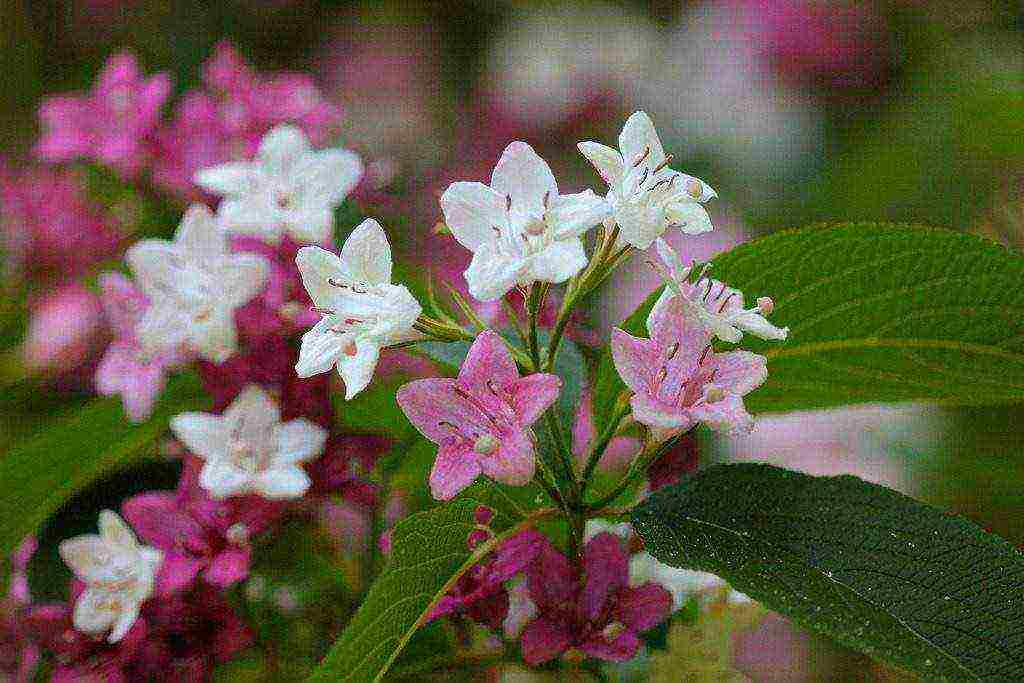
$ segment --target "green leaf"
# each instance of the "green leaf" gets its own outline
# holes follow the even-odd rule
[[[128,422],[118,397],[96,399],[67,417],[58,420],[36,436],[14,447],[0,458],[0,519],[4,520],[0,532],[0,557],[7,557],[26,535],[34,532],[43,521],[75,493],[109,472],[130,462],[145,452],[147,447],[166,431],[169,418],[177,413],[194,409],[200,404],[201,388],[197,376],[184,373],[170,380],[151,418],[143,424],[135,425]]]
[[[769,358],[768,382],[745,399],[751,412],[797,410],[869,402],[924,401],[972,405],[1020,401],[1024,395],[1024,269],[1024,259],[982,238],[950,231],[903,225],[853,223],[785,231],[745,244],[715,259],[711,275],[741,290],[749,297],[772,296],[777,304],[771,321],[791,329],[787,342],[764,342],[747,334],[742,346]]]
[[[434,604],[462,574],[479,561],[500,541],[529,523],[525,520],[470,552],[467,541],[469,535],[476,527],[474,512],[483,502],[464,496],[446,505],[413,515],[397,523],[393,533],[393,551],[385,571],[372,586],[367,597],[312,678],[318,681],[379,681],[394,662]],[[491,528],[498,528],[500,516],[496,516]]]
[[[656,492],[634,511],[633,522],[654,557],[673,566],[711,571],[725,578],[733,587],[808,628],[830,636],[845,645],[937,680],[1020,680],[1024,675],[1024,556],[1006,542],[963,519],[954,517],[887,489],[850,476],[814,477],[762,464],[714,465],[677,486]]]

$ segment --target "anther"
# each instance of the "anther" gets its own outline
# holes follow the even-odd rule
[[[675,342],[670,346],[668,355],[666,360],[672,360],[678,352],[680,346],[678,342]]]
[[[322,308],[314,306],[310,306],[310,310],[322,315],[331,315],[336,312],[332,309]]]
[[[637,167],[647,158],[651,151],[650,146],[647,146],[642,154],[634,161],[633,166],[635,168]]]
[[[512,203],[512,199],[510,194],[506,194],[506,211],[510,211],[511,209]]]
[[[709,343],[704,349],[698,363],[698,366],[703,364],[711,352],[712,348]]]
[[[638,186],[642,186],[646,181],[649,175],[649,168],[645,168],[642,176],[640,180],[639,181]]]
[[[703,195],[703,185],[699,180],[691,179],[687,184],[685,189],[688,194],[695,199],[700,199]]]
[[[665,158],[653,171],[655,173],[667,167],[671,162],[673,158],[673,154],[668,154]]]
[[[761,297],[756,300],[757,308],[761,314],[761,315],[766,316],[770,315],[774,309],[774,301],[769,297]]]
[[[543,200],[543,206],[546,210],[548,208],[550,196],[550,190],[547,190],[544,195]]]
[[[332,278],[328,278],[327,281],[329,285],[342,289],[346,289],[350,286],[345,283],[335,280]]]

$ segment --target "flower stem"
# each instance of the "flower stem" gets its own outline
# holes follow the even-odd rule
[[[580,495],[583,496],[592,479],[593,474],[598,464],[618,430],[622,421],[630,412],[629,401],[624,399],[629,395],[625,393],[616,402],[611,418],[593,448],[581,477],[581,486]]]

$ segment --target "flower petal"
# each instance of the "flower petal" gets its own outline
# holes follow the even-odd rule
[[[278,446],[275,462],[284,463],[293,463],[313,459],[323,451],[327,436],[327,431],[318,425],[305,418],[297,418],[281,424],[277,430]]]
[[[168,293],[175,290],[175,286],[181,276],[180,272],[178,252],[174,246],[165,240],[147,239],[135,243],[126,252],[125,259],[139,287],[147,298],[152,300],[166,297]]]
[[[232,310],[214,310],[203,320],[195,322],[191,330],[190,341],[197,354],[214,363],[222,363],[232,356],[238,349],[237,331]]]
[[[287,218],[282,223],[285,230],[294,240],[300,243],[317,244],[327,243],[332,234],[333,228],[333,209],[329,206],[307,206],[296,212],[290,212]]]
[[[654,627],[666,619],[672,611],[673,605],[673,599],[671,593],[659,584],[652,582],[648,582],[634,588],[629,588],[621,593],[616,609],[620,621],[639,633]]]
[[[350,400],[368,386],[373,377],[380,354],[380,347],[371,341],[364,339],[358,339],[354,342],[355,350],[355,355],[349,355],[348,350],[352,348],[351,344],[342,351],[337,360],[338,371],[345,384],[345,400]]]
[[[347,238],[341,250],[340,260],[351,280],[373,284],[390,284],[392,275],[392,256],[389,242],[382,226],[372,218],[368,218],[358,225]]]
[[[694,424],[697,420],[686,411],[669,407],[652,400],[649,396],[637,394],[630,400],[634,419],[638,422],[652,428],[677,431],[687,429]]]
[[[533,478],[535,470],[535,455],[533,443],[528,434],[519,430],[503,436],[500,440],[499,446],[491,455],[479,456],[480,467],[484,474],[499,482],[513,486],[521,486],[527,484]]]
[[[239,548],[229,547],[215,556],[202,576],[210,584],[220,588],[226,588],[248,577],[251,558],[251,551],[246,548]]]
[[[635,657],[640,645],[640,641],[636,634],[628,630],[623,632],[610,641],[606,640],[601,632],[596,634],[580,645],[580,650],[589,656],[607,661],[620,662],[626,662]]]
[[[511,197],[512,209],[520,213],[532,216],[542,216],[545,209],[545,195],[549,200],[558,197],[557,183],[548,164],[525,142],[513,141],[505,148],[492,173],[491,188],[504,196]]]
[[[570,238],[553,242],[529,259],[528,276],[531,280],[558,284],[565,281],[579,273],[587,264],[587,257],[582,241],[578,238]]]
[[[124,551],[135,551],[138,546],[135,534],[122,518],[116,513],[110,510],[102,510],[99,514],[98,525],[101,539],[109,546]]]
[[[750,432],[754,425],[753,417],[747,412],[742,400],[739,396],[727,393],[723,399],[714,403],[703,403],[691,408],[689,412],[693,419],[706,425],[714,430],[736,435]]]
[[[106,591],[92,588],[87,588],[79,597],[75,604],[73,615],[73,622],[75,629],[90,635],[99,635],[109,630],[118,617],[118,612],[104,608],[104,603],[107,597]]]
[[[343,149],[327,149],[304,156],[294,169],[292,179],[295,186],[300,189],[302,202],[332,207],[339,205],[355,187],[363,176],[364,168],[360,157],[352,151]]]
[[[505,196],[484,184],[477,182],[456,182],[449,186],[442,196],[441,205],[447,225],[458,242],[468,249],[475,252],[483,244],[492,240],[495,234],[492,227],[506,225],[507,220]]]
[[[449,500],[471,484],[482,471],[480,466],[471,448],[466,444],[457,445],[453,443],[449,443],[440,447],[429,477],[429,483],[433,497],[438,500]]]
[[[305,378],[328,371],[336,364],[341,354],[344,343],[343,335],[331,331],[332,324],[329,318],[324,318],[302,336],[299,357],[295,367],[298,377]]]
[[[296,126],[289,124],[280,124],[272,129],[262,138],[257,156],[269,176],[287,177],[306,155],[311,152],[310,144],[305,134]]]
[[[493,241],[480,244],[474,254],[470,264],[464,274],[471,295],[481,301],[494,301],[501,298],[516,285],[527,263],[523,259],[502,254],[498,249],[496,243]]]
[[[232,233],[255,236],[268,243],[276,245],[281,239],[281,226],[263,197],[258,194],[249,194],[236,198],[229,198],[222,201],[218,208],[218,217],[224,229]]]
[[[181,441],[190,452],[208,460],[218,459],[227,457],[231,432],[224,417],[205,413],[191,412],[175,415],[170,422],[170,428],[175,437]]]
[[[650,340],[635,337],[618,328],[612,330],[611,351],[615,367],[623,381],[632,391],[639,395],[649,395],[652,391],[651,378],[660,365],[660,350],[657,345]]]
[[[189,256],[205,258],[210,258],[227,253],[228,246],[226,237],[207,206],[203,204],[193,204],[186,211],[175,233],[174,246]]]
[[[690,235],[699,235],[713,230],[713,226],[706,208],[695,202],[670,203],[666,208],[666,217],[671,225],[678,228],[684,233]]]
[[[713,384],[727,392],[741,396],[745,395],[762,384],[768,377],[767,360],[764,356],[741,350],[725,353],[718,353],[713,355],[709,362],[710,369],[714,371]]]
[[[208,492],[213,499],[221,499],[240,494],[251,489],[251,482],[248,474],[232,466],[217,460],[212,460],[205,463],[200,475],[200,486]]]
[[[597,619],[614,593],[628,585],[629,575],[629,558],[623,548],[621,540],[613,534],[603,532],[596,535],[588,541],[584,549],[585,584],[581,598],[581,606],[586,617],[591,620]]]
[[[256,492],[269,499],[276,500],[289,499],[302,497],[308,489],[311,483],[307,474],[299,466],[290,466],[286,467],[277,467],[264,471],[257,476],[254,485]]]
[[[642,159],[640,166],[653,169],[660,165],[665,159],[665,154],[659,137],[649,116],[644,111],[637,111],[629,117],[622,130],[619,137],[619,148],[626,167],[632,166]]]
[[[137,602],[129,602],[123,606],[113,623],[111,632],[107,638],[107,642],[112,643],[118,643],[125,637],[131,628],[139,618],[141,604]]]
[[[425,437],[438,444],[443,443],[453,436],[452,426],[475,425],[481,422],[482,418],[472,405],[463,396],[456,392],[456,380],[449,378],[429,378],[409,382],[397,390],[396,400],[408,419]]]
[[[243,429],[261,437],[266,430],[280,423],[280,410],[277,404],[265,390],[256,384],[247,384],[224,412],[223,417],[229,425],[244,425]]]
[[[531,666],[536,666],[556,658],[568,649],[572,641],[572,635],[567,625],[542,616],[528,624],[523,631],[520,644],[524,661]]]
[[[348,270],[339,256],[318,246],[305,246],[298,250],[295,261],[301,276],[303,284],[316,307],[330,309],[339,295],[339,288],[330,284],[328,280],[337,280],[342,278],[347,274]]]
[[[624,165],[622,155],[616,150],[603,144],[591,141],[582,141],[577,144],[577,148],[594,167],[603,180],[610,186],[618,185],[621,181],[624,173]]]
[[[256,180],[252,162],[229,162],[213,167],[199,170],[194,177],[194,182],[206,191],[219,196],[244,195],[252,191]]]
[[[570,236],[579,236],[604,221],[611,213],[611,207],[605,199],[596,195],[591,189],[578,193],[553,197],[549,202],[545,218],[546,222],[554,229],[556,236],[563,238]]]
[[[256,296],[265,286],[269,273],[270,265],[265,257],[255,254],[239,254],[219,259],[216,271],[220,281],[222,299],[224,306],[237,307],[243,305]]]
[[[512,389],[512,402],[513,408],[522,424],[527,425],[533,424],[549,406],[553,404],[557,398],[562,387],[562,379],[556,375],[544,373],[536,373],[516,380]]]
[[[519,379],[518,369],[506,344],[498,334],[491,330],[485,330],[479,334],[471,346],[463,362],[458,375],[458,385],[468,391],[476,391],[489,394],[488,380],[500,387],[508,387]]]

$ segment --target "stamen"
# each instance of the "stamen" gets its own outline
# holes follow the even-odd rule
[[[364,294],[368,292],[368,289],[364,287],[361,287],[355,284],[351,286],[353,293],[360,294]]]
[[[668,355],[666,360],[672,360],[678,352],[680,346],[678,342],[674,342],[670,347]]]
[[[336,312],[332,309],[322,308],[314,306],[310,306],[310,310],[322,315],[331,315]]]
[[[510,211],[511,209],[512,203],[512,199],[510,194],[506,194],[506,211]]]
[[[649,168],[645,168],[642,176],[638,184],[638,187],[641,187],[646,181],[649,175]]]
[[[543,206],[546,210],[548,208],[550,196],[550,190],[547,190],[544,195],[543,200]]]
[[[722,313],[728,303],[732,298],[736,296],[737,292],[731,292],[724,300],[719,308],[718,313]]]
[[[329,285],[339,288],[344,289],[350,288],[348,284],[332,279],[334,278],[328,278],[327,281]]]
[[[502,231],[501,233],[501,229],[497,226],[492,226],[492,228],[498,237],[501,237]]]
[[[671,162],[673,158],[673,154],[668,154],[663,161],[653,170],[654,174],[668,166]]]
[[[649,155],[651,150],[650,146],[647,146],[642,154],[634,161],[633,166],[635,168],[639,166]]]
[[[702,365],[710,353],[711,353],[712,347],[709,343],[704,349],[698,363],[698,366]]]

